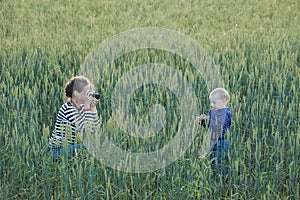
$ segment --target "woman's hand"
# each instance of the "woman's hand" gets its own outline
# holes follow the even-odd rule
[[[96,112],[97,111],[96,106],[98,103],[100,101],[95,98],[92,98],[90,105],[90,108],[92,112]]]

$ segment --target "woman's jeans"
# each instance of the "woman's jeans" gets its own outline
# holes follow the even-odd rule
[[[61,148],[49,149],[48,155],[51,156],[53,156],[53,160],[56,161],[60,161],[61,159],[61,157],[70,158],[74,156],[77,150],[81,149],[85,149],[85,146],[80,144],[77,144],[73,145],[68,145],[68,147],[67,148],[63,147]]]
[[[210,154],[210,159],[212,162],[212,169],[218,174],[222,175],[222,178],[225,179],[226,175],[226,169],[228,153],[230,145],[230,141],[228,140],[219,140],[216,144],[212,150]]]

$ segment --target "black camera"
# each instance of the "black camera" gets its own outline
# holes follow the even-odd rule
[[[96,98],[98,101],[100,97],[101,96],[97,93],[94,92],[89,94],[90,98]]]
[[[97,99],[98,101],[100,97],[101,96],[97,93],[93,93],[92,96],[93,97]]]

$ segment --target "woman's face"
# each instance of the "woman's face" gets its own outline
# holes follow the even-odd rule
[[[78,96],[77,96],[80,103],[87,104],[90,102],[89,96],[88,95],[90,91],[91,88],[89,84],[84,87],[83,88],[81,92],[78,92]]]

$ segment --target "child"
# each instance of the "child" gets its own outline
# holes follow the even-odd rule
[[[211,105],[212,109],[208,113],[207,115],[203,114],[196,118],[196,123],[201,123],[202,126],[206,127],[208,120],[208,128],[211,134],[210,141],[210,158],[212,161],[212,166],[213,170],[218,170],[218,172],[221,172],[223,178],[227,177],[226,176],[226,172],[225,167],[226,155],[228,152],[230,143],[229,139],[226,138],[228,130],[232,122],[232,116],[230,110],[226,105],[230,100],[230,96],[228,92],[223,88],[216,88],[210,93],[209,98]]]
[[[65,87],[65,95],[68,99],[61,107],[57,115],[55,124],[55,128],[52,133],[49,140],[49,145],[50,151],[58,160],[61,154],[67,154],[69,157],[74,155],[76,150],[83,146],[79,144],[76,144],[75,140],[79,131],[92,131],[92,129],[88,130],[87,129],[92,127],[90,125],[95,126],[99,124],[96,107],[98,100],[92,96],[91,87],[92,86],[89,80],[82,76],[78,76],[71,78]]]

